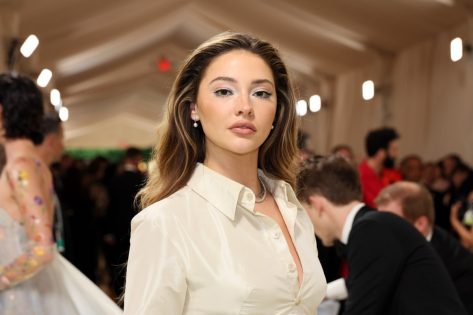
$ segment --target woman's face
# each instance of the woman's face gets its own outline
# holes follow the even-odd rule
[[[198,89],[197,100],[195,106],[191,112],[192,119],[198,117],[204,131],[206,142],[206,158],[210,158],[215,154],[245,155],[253,154],[257,157],[258,149],[268,136],[275,117],[277,102],[274,79],[270,67],[257,55],[244,50],[233,50],[217,57],[210,63],[203,76]]]

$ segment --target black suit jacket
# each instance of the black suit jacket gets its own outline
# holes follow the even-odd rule
[[[432,315],[453,314],[460,315],[466,313],[449,276],[439,257],[423,236],[410,224],[403,219],[390,213],[371,211],[365,206],[356,216],[349,237],[347,247],[347,258],[349,269],[347,284],[349,296],[346,302],[344,314],[382,315],[397,314],[427,314]]]
[[[430,242],[441,258],[451,277],[459,295],[469,315],[473,315],[473,254],[464,248],[451,234],[436,225],[433,231],[432,238]]]

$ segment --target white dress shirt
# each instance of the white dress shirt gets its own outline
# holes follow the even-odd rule
[[[353,224],[356,215],[365,205],[364,203],[360,203],[356,205],[350,210],[350,211],[344,223],[344,224],[341,237],[340,242],[346,245],[348,244],[348,241],[349,237]]]
[[[345,278],[340,278],[329,283],[328,283],[327,287],[326,298],[333,300],[345,300],[348,296],[348,292],[346,287]],[[349,237],[354,221],[356,214],[366,205],[363,203],[359,203],[352,208],[349,213],[345,221],[342,229],[342,233],[341,237],[340,242],[347,245]]]
[[[317,307],[325,295],[326,281],[318,259],[313,227],[308,216],[299,203],[290,185],[282,181],[272,180],[260,173],[280,210],[299,256],[303,270],[303,281],[299,288],[297,269],[281,229],[275,220],[255,211],[255,196],[252,190],[215,172],[199,163],[187,185],[172,195],[144,209],[132,219],[131,245],[127,269],[125,300],[125,314],[131,315],[218,314],[271,314],[316,314]]]

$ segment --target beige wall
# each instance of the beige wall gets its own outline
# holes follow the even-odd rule
[[[18,36],[19,32],[19,26],[20,22],[18,12],[17,14],[16,6],[14,2],[2,2],[0,5],[0,72],[3,72],[7,70],[7,64],[6,62],[8,49],[12,38]]]
[[[457,36],[461,36],[466,41],[473,43],[473,19],[449,31],[410,47],[394,57],[389,67],[385,61],[375,60],[370,66],[341,75],[336,78],[334,86],[334,105],[325,109],[326,113],[312,115],[303,119],[303,127],[310,132],[313,138],[320,139],[313,144],[317,152],[326,153],[334,144],[345,143],[352,145],[359,159],[364,155],[364,136],[370,129],[385,125],[393,126],[402,134],[401,156],[411,153],[420,154],[425,160],[437,159],[450,152],[457,152],[467,161],[473,165],[473,54],[465,55],[463,59],[455,63],[451,62],[449,56],[450,40]],[[377,83],[389,88],[382,91],[372,100],[368,102],[361,100],[361,83],[368,79],[372,79]],[[326,141],[322,141],[319,137],[324,137]],[[330,122],[322,121],[330,118]]]

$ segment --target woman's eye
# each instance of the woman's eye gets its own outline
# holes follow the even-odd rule
[[[231,90],[227,89],[219,89],[215,91],[214,94],[218,96],[223,96],[223,97],[232,95],[233,94]]]
[[[258,97],[267,99],[267,98],[271,97],[272,93],[270,93],[266,91],[258,91],[253,94]]]

